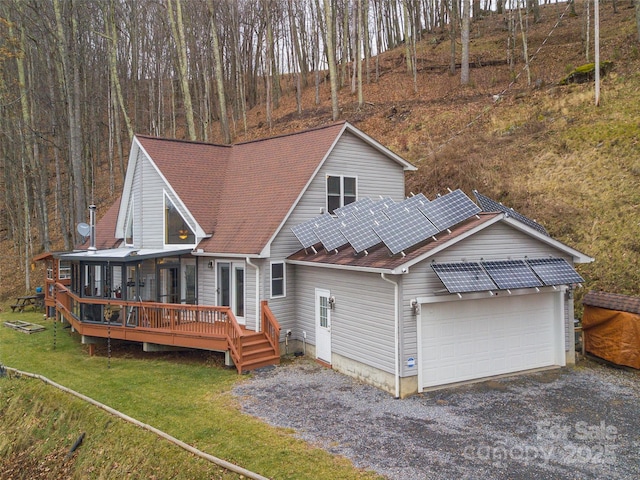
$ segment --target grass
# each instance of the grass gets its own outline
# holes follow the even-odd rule
[[[206,452],[271,478],[284,479],[333,479],[378,478],[372,474],[354,468],[351,463],[295,438],[292,431],[272,427],[241,412],[230,389],[245,378],[221,366],[215,355],[202,353],[140,354],[121,348],[109,361],[103,353],[90,358],[76,335],[56,324],[54,349],[54,322],[34,313],[0,314],[0,321],[17,318],[46,325],[46,331],[28,335],[4,327],[0,327],[0,364],[40,374],[159,429]],[[220,471],[217,467],[180,452],[168,443],[112,417],[98,409],[33,380],[10,380],[0,378],[0,430],[4,440],[0,440],[0,465],[24,456],[37,464],[49,458],[59,471],[64,466],[63,455],[81,432],[86,430],[87,436],[74,461],[69,478],[122,478],[129,475],[133,478],[235,478]]]

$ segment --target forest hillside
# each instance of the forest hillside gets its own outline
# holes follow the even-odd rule
[[[586,282],[583,288],[640,295],[640,47],[633,1],[600,3],[600,59],[608,65],[601,75],[600,106],[595,105],[594,82],[573,83],[570,74],[580,66],[594,61],[593,20],[582,2],[541,5],[536,16],[522,11],[523,16],[484,12],[471,22],[469,55],[470,65],[469,83],[460,83],[460,40],[457,36],[453,51],[448,26],[425,30],[410,48],[403,44],[370,58],[366,77],[362,77],[362,102],[352,81],[353,64],[345,65],[346,79],[338,91],[339,119],[346,120],[420,168],[407,177],[407,192],[422,192],[429,197],[458,187],[470,195],[474,189],[542,223],[554,237],[595,258],[592,264],[578,266]],[[313,73],[309,73],[306,87],[299,86],[296,75],[280,75],[278,106],[262,101],[271,79],[258,86],[258,102],[246,111],[246,131],[238,122],[230,125],[234,143],[308,128],[333,122],[329,76],[325,71],[316,86]],[[25,248],[4,224],[0,236],[0,298],[5,299],[37,286],[43,272],[36,266],[27,285],[25,281],[30,262],[25,262]],[[116,154],[103,147],[100,158],[94,158],[90,197],[98,206],[98,216],[106,211],[118,193],[122,180],[113,174]],[[64,249],[64,239],[55,216],[56,203],[53,192],[45,199],[52,219],[51,250]],[[159,132],[140,127],[138,133],[187,138],[187,126],[179,121]],[[223,143],[218,122],[210,124],[207,141]],[[508,22],[520,23],[523,29],[512,35]],[[524,39],[529,61],[524,62]],[[35,246],[30,254],[40,253]],[[452,66],[452,52],[457,60]]]

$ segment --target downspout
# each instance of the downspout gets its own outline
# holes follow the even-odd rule
[[[262,330],[260,310],[260,296],[259,285],[260,273],[259,266],[253,263],[249,257],[246,257],[245,262],[250,266],[255,269],[255,285],[256,321],[256,331],[259,332]]]
[[[400,369],[399,360],[399,320],[398,307],[399,287],[397,282],[389,279],[385,275],[385,273],[381,273],[381,278],[385,281],[394,285],[394,337],[395,353],[394,357],[395,363],[395,397],[396,399],[400,398],[400,376],[399,367]]]

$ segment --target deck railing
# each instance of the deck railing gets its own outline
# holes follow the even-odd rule
[[[241,372],[242,346],[241,337],[243,333],[230,307],[193,305],[189,304],[170,304],[154,302],[128,301],[116,298],[98,298],[80,297],[69,290],[67,286],[57,282],[55,290],[55,300],[56,310],[60,312],[68,322],[77,327],[81,324],[101,325],[175,334],[187,334],[220,339],[225,338],[235,365]],[[268,325],[277,324],[275,318],[267,322]]]
[[[261,303],[261,324],[262,330],[276,353],[279,357],[279,343],[281,328],[275,316],[269,308],[267,301],[263,300]]]

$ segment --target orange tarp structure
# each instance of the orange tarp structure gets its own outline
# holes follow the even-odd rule
[[[640,299],[623,295],[600,292],[589,292],[583,299],[584,310],[582,322],[582,328],[584,333],[585,351],[614,363],[640,369]]]

